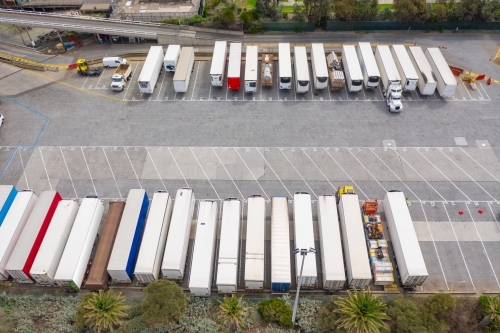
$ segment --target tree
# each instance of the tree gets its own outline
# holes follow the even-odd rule
[[[219,307],[220,313],[224,323],[228,325],[230,330],[233,331],[240,327],[244,327],[243,319],[246,314],[247,310],[242,301],[242,297],[238,298],[234,293],[230,298],[226,296],[224,297],[223,301],[219,301]]]
[[[445,5],[441,3],[435,3],[431,8],[430,21],[435,22],[439,22],[446,21],[447,17],[447,9]]]
[[[354,11],[355,4],[355,0],[333,0],[333,8],[335,15],[336,18],[341,21],[353,21],[355,16],[355,9]]]
[[[444,314],[449,310],[456,308],[456,302],[455,298],[451,295],[447,293],[438,293],[428,297],[425,303],[425,309],[430,312],[434,315],[438,317]]]
[[[288,328],[293,327],[292,320],[292,309],[281,299],[276,298],[272,299],[268,299],[263,301],[259,304],[258,311],[262,318],[266,321],[275,323],[283,327]]]
[[[167,280],[158,280],[149,284],[144,290],[146,296],[142,303],[143,315],[144,320],[150,325],[172,322],[178,320],[183,316],[187,306],[187,299],[183,292],[182,288],[178,286],[175,282]]]
[[[300,22],[304,22],[306,21],[306,17],[305,12],[303,6],[296,3],[294,3],[293,10],[293,21]]]
[[[484,296],[488,298],[487,299],[485,312],[489,314],[478,324],[478,328],[482,330],[488,325],[495,320],[496,320],[500,319],[500,296],[491,297],[487,296]]]
[[[377,15],[378,20],[383,21],[392,21],[394,18],[394,14],[390,7],[385,7],[379,11]]]
[[[394,0],[394,11],[396,19],[401,22],[425,22],[428,18],[428,7],[425,0]]]
[[[355,21],[372,21],[376,17],[378,9],[378,0],[356,0],[355,8],[354,9],[354,13]]]
[[[281,13],[278,9],[278,8],[274,6],[274,2],[269,0],[257,0],[255,7],[255,9],[256,13],[260,16],[268,17],[274,20],[277,20],[281,18]]]
[[[110,290],[106,291],[101,290],[97,293],[89,293],[90,296],[84,298],[82,302],[85,322],[85,325],[91,328],[96,328],[98,333],[100,333],[102,330],[111,329],[115,326],[120,324],[122,319],[127,315],[125,311],[128,307],[125,304],[125,297],[121,295],[121,292],[114,293]]]
[[[387,313],[392,319],[391,326],[393,332],[404,333],[426,333],[428,331],[424,324],[422,314],[419,308],[412,300],[407,297],[402,296],[388,304]]]
[[[500,18],[500,1],[498,0],[488,0],[484,5],[482,9],[482,16],[485,21],[492,21],[499,20]]]
[[[337,324],[342,328],[346,329],[348,333],[379,333],[381,329],[389,330],[388,325],[383,321],[391,318],[385,313],[386,305],[379,297],[373,297],[370,290],[365,291],[365,290],[358,291],[354,289],[353,291],[348,291],[349,297],[339,299],[334,303],[339,307],[335,312],[340,314],[340,318],[337,320]]]
[[[326,22],[332,5],[331,0],[304,0],[303,3],[305,14],[309,22],[313,22],[317,25],[324,21]]]

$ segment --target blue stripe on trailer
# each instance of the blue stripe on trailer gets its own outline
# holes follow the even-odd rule
[[[149,203],[149,200],[145,192],[142,205],[135,231],[125,271],[131,280],[132,280],[140,245],[145,225],[145,220],[148,207]]]
[[[1,226],[18,192],[16,188],[14,187],[12,187],[11,191],[8,196],[3,206],[1,207],[0,212],[0,226]]]

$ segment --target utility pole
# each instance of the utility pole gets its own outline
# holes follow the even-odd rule
[[[295,325],[295,321],[298,304],[300,290],[302,281],[302,277],[303,269],[305,258],[308,253],[316,253],[315,249],[311,247],[312,248],[306,249],[298,249],[298,248],[294,250],[294,254],[298,254],[299,252],[302,257],[302,260],[300,273],[298,283],[296,296],[293,310],[292,321],[293,325]]]

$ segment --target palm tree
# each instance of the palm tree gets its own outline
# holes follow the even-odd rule
[[[498,319],[500,318],[500,296],[495,296],[497,297],[488,297],[488,310],[489,314],[478,324],[478,328],[482,329],[486,326],[490,324],[493,320]]]
[[[225,296],[223,301],[219,301],[220,312],[222,319],[224,323],[228,324],[230,330],[234,331],[238,326],[243,328],[244,324],[243,319],[247,311],[247,307],[245,307],[242,301],[242,297],[238,298],[234,293],[230,298]]]
[[[368,289],[367,291],[363,290],[359,291],[356,290],[348,291],[349,296],[346,298],[342,298],[335,302],[338,308],[335,312],[339,313],[340,317],[336,322],[341,328],[345,328],[348,333],[379,333],[381,329],[389,330],[388,325],[383,321],[391,318],[385,313],[386,305],[379,297],[373,297],[372,292]]]
[[[84,299],[85,303],[82,307],[87,311],[84,315],[86,325],[92,328],[96,328],[98,333],[99,333],[104,329],[108,329],[112,330],[114,325],[118,325],[121,321],[121,319],[127,315],[125,311],[128,307],[124,304],[125,297],[121,295],[121,292],[114,293],[110,290],[106,292],[100,289],[99,293],[94,293],[88,299]]]

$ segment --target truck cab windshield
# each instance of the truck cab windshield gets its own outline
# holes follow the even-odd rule
[[[212,75],[212,78],[211,76],[212,81],[221,81],[222,75]]]
[[[328,78],[326,77],[318,77],[317,80],[321,83],[322,83],[326,82]]]
[[[375,83],[379,82],[379,77],[375,77],[377,76],[373,77],[369,77],[368,81],[371,83]]]
[[[360,86],[362,85],[362,81],[360,80],[353,80],[352,83],[353,86]]]
[[[289,77],[280,77],[280,82],[283,83],[289,83],[291,82],[291,78]]]
[[[304,87],[308,85],[309,83],[309,81],[300,81],[299,79],[298,83],[299,85]]]
[[[118,82],[116,83],[122,82],[122,79],[120,78],[114,78],[113,77],[112,82]]]

